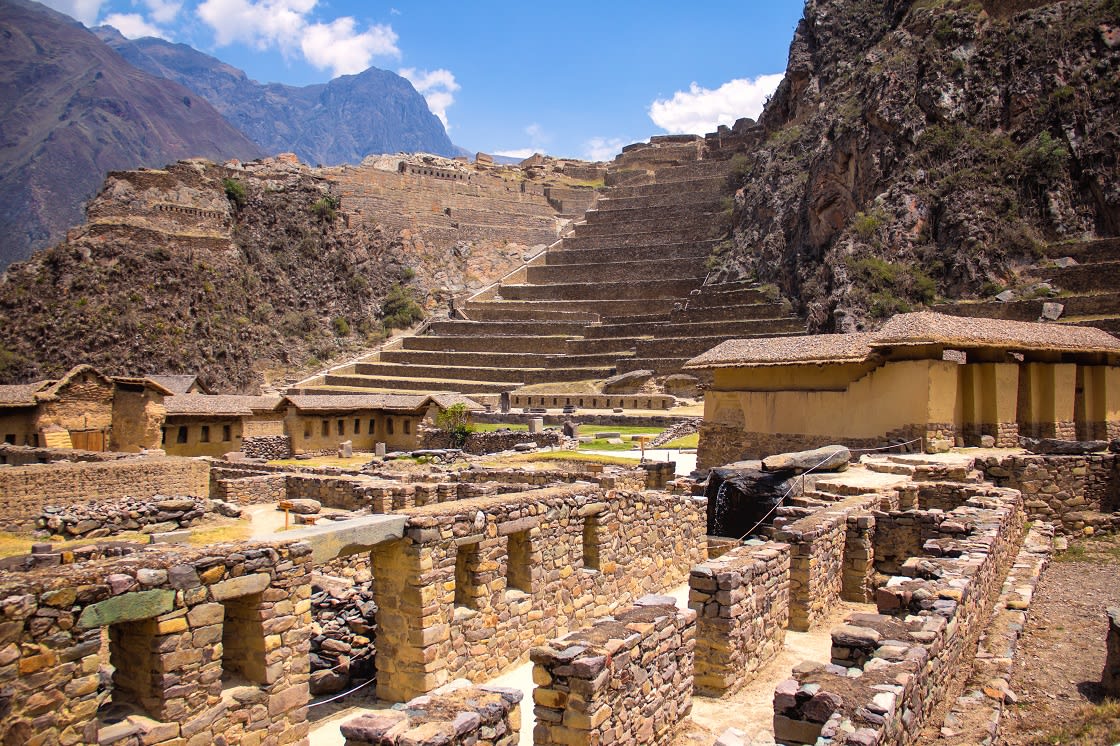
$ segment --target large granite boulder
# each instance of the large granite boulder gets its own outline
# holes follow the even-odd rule
[[[1109,442],[1102,440],[1076,441],[1047,438],[1037,439],[1025,437],[1020,437],[1020,446],[1031,453],[1043,455],[1085,455],[1104,451],[1109,448]]]
[[[829,445],[817,449],[779,454],[767,457],[762,460],[762,470],[768,472],[791,472],[799,474],[809,471],[839,472],[847,469],[852,456],[848,448],[840,445]]]

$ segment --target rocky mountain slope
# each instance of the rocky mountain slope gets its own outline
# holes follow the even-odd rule
[[[262,84],[248,78],[242,71],[183,44],[174,44],[158,38],[127,39],[110,27],[100,27],[94,32],[135,67],[185,86],[214,106],[226,119],[268,153],[294,152],[305,162],[314,165],[356,164],[371,153],[422,152],[448,156],[459,155],[439,120],[408,81],[393,73],[372,67],[359,74],[338,77],[328,83],[301,87],[278,84]]]
[[[217,160],[257,157],[263,152],[199,96],[178,85],[136,69],[79,24],[61,14],[25,0],[4,0],[0,5],[0,191],[0,268],[62,238],[66,229],[82,220],[81,204],[95,193],[109,170],[162,165],[182,158],[199,156]]]
[[[738,160],[733,242],[718,255],[717,279],[746,276],[777,284],[800,304],[813,329],[846,331],[874,324],[878,318],[936,299],[987,296],[1016,285],[1020,268],[1041,258],[1041,247],[1051,242],[1120,235],[1120,7],[1118,0],[982,0],[809,0],[791,46],[786,77],[759,120],[766,132],[765,146]]]
[[[86,361],[109,373],[201,373],[206,384],[220,391],[254,390],[267,370],[297,370],[345,351],[351,352],[382,338],[384,325],[406,325],[422,312],[411,299],[410,249],[372,229],[350,228],[336,210],[338,203],[327,181],[307,168],[272,158],[236,171],[202,161],[187,161],[162,169],[112,173],[88,209],[89,221],[61,243],[7,269],[0,286],[0,378],[5,381],[24,381],[58,374],[74,364]]]

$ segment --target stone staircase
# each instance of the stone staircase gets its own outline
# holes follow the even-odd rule
[[[1058,322],[1096,327],[1114,334],[1120,334],[1120,237],[1051,244],[1043,250],[1043,258],[1026,272],[1026,279],[1051,285],[1058,294],[1039,293],[1040,297],[1008,300],[967,301],[941,304],[931,310],[965,316],[1032,321],[1042,318],[1045,311],[1058,310],[1044,308],[1044,304],[1061,304],[1060,315],[1056,318]]]
[[[731,166],[730,153],[702,160],[697,140],[650,142],[661,151],[630,160],[625,153],[613,164],[600,198],[558,243],[501,282],[466,301],[460,308],[466,319],[433,321],[422,335],[406,337],[369,359],[355,362],[295,385],[299,391],[454,391],[482,397],[540,384],[558,385],[601,380],[620,373],[648,369],[659,375],[675,374],[687,360],[729,338],[804,334],[804,325],[782,301],[748,281],[705,285],[708,257],[727,231],[725,203]]]

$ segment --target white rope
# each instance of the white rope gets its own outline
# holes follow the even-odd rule
[[[332,702],[350,695],[351,694],[376,681],[376,678],[370,678],[370,679],[347,691],[325,700],[309,703],[307,707],[312,707]]]
[[[849,448],[849,451],[854,452],[870,452],[888,450],[919,442],[924,441],[924,438],[920,437],[908,441],[886,446],[874,448],[862,448],[864,449]]]

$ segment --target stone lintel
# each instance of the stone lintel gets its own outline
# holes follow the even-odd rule
[[[408,516],[403,514],[367,516],[344,521],[326,523],[286,532],[276,537],[270,537],[269,542],[275,542],[277,538],[305,542],[312,547],[312,560],[315,565],[320,565],[334,559],[368,551],[380,543],[402,538]]]
[[[174,607],[175,591],[166,589],[153,589],[125,593],[88,606],[82,612],[77,623],[78,628],[89,629],[124,622],[136,621],[152,618],[171,611]]]

